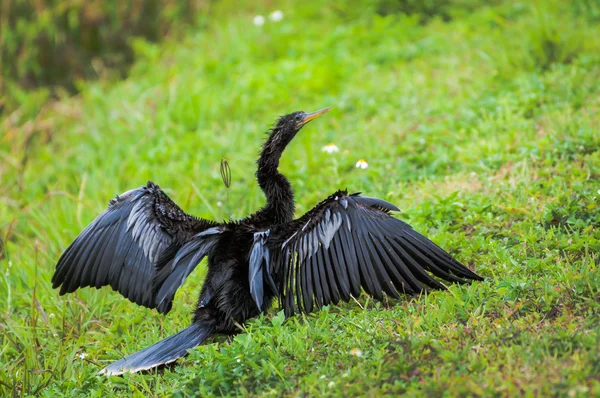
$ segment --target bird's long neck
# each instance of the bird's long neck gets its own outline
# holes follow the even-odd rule
[[[293,192],[290,184],[287,178],[278,171],[279,161],[286,145],[277,144],[276,132],[273,132],[263,147],[260,157],[257,162],[258,168],[256,174],[259,185],[265,194],[268,203],[258,212],[266,221],[276,224],[289,222],[293,219],[294,213],[294,201]]]

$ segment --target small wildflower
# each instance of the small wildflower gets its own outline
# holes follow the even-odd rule
[[[282,20],[283,18],[283,12],[280,10],[275,10],[269,15],[269,19],[274,22],[278,22]]]
[[[369,168],[368,167],[368,164],[365,159],[360,159],[356,164],[356,168],[365,169]]]
[[[335,382],[331,381],[328,383],[328,388],[333,388],[335,386]]]
[[[357,348],[353,348],[350,352],[350,354],[358,357],[362,357],[362,353],[363,354],[361,350]]]
[[[49,316],[49,318],[54,318],[55,316],[54,312],[53,314],[52,312]]]
[[[56,333],[53,334],[54,337],[58,337],[58,334]]]
[[[597,192],[600,196],[600,188]],[[10,263],[9,264],[10,266]]]
[[[332,143],[330,143],[320,149],[323,151],[329,154],[335,153],[339,152],[339,148],[334,144]]]
[[[218,206],[216,207],[222,207],[222,205],[223,205],[221,201],[218,201],[216,205]]]
[[[237,363],[240,363],[241,361],[242,360],[238,358],[237,361]]]
[[[265,19],[262,15],[258,15],[254,17],[253,22],[255,26],[260,26],[264,25],[265,21]]]
[[[79,358],[83,360],[88,355],[84,352],[82,352],[79,356]]]

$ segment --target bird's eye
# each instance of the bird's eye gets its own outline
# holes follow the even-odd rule
[[[295,120],[298,121],[299,121],[303,119],[303,114],[301,113],[299,113],[295,115]]]

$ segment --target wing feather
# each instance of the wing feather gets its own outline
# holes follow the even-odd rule
[[[324,299],[324,292],[323,294],[321,279],[320,274],[321,274],[319,265],[314,257],[310,257],[307,266],[311,267],[311,271],[313,279],[313,285],[315,293],[315,303],[317,307],[321,307],[327,303]],[[301,264],[296,264],[296,266],[303,266],[303,264],[299,263]]]
[[[398,292],[409,294],[415,293],[400,274],[400,270],[403,266],[402,262],[392,260],[388,255],[386,251],[383,247],[380,240],[373,236],[371,241],[376,253],[374,256],[378,258],[388,277],[388,289],[392,291],[391,295],[396,298],[399,298]]]
[[[340,237],[344,239],[341,243],[344,260],[347,268],[351,283],[351,292],[354,297],[359,297],[361,290],[361,280],[360,273],[357,261],[357,256],[355,246],[352,240],[351,227],[346,214],[347,224],[347,228],[340,228]]]
[[[343,255],[341,251],[340,240],[340,236],[334,236],[332,240],[331,253],[332,258],[333,266],[336,271],[337,280],[339,285],[339,292],[342,300],[347,301],[350,299],[350,295],[351,291],[349,278],[348,271],[344,262]]]
[[[364,245],[364,241],[363,232],[365,228],[356,218],[351,217],[354,226],[353,231],[353,243],[356,248],[358,268],[361,275],[361,285],[368,294],[379,300],[383,299],[382,289],[374,273],[373,267],[371,266],[367,251]]]
[[[393,205],[380,199],[365,197],[339,190],[302,217],[289,223],[273,227],[263,249],[278,254],[271,256],[270,268],[277,277],[281,302],[288,317],[297,310],[309,313],[317,308],[340,301],[349,301],[352,296],[358,296],[362,289],[380,301],[385,294],[397,299],[400,294],[417,294],[430,288],[445,289],[437,278],[452,282],[464,283],[483,279],[464,266],[437,245],[414,230],[406,223],[392,216],[390,212],[399,210]]]
[[[338,289],[338,283],[334,275],[334,272],[330,257],[330,250],[328,250],[323,247],[322,249],[317,251],[317,261],[325,266],[321,267],[324,268],[327,279],[326,280],[326,285],[323,289],[328,288],[332,303],[337,304],[340,300],[340,295]]]
[[[408,268],[409,272],[416,274],[417,282],[425,283],[429,287],[440,289],[444,289],[443,285],[432,277],[411,255],[403,249],[396,240],[389,238],[391,239],[386,239],[387,241],[396,252],[404,261]]]
[[[314,285],[312,282],[313,279],[312,274],[312,264],[308,263],[304,265],[306,266],[298,267],[302,272],[301,275],[301,280],[300,282],[303,295],[303,302],[302,304],[305,312],[310,313],[313,307]]]
[[[216,223],[188,216],[156,185],[150,182],[146,186],[126,192],[110,202],[109,208],[88,225],[65,251],[58,261],[52,281],[54,288],[60,287],[60,294],[70,293],[81,287],[92,286],[98,288],[108,285],[133,302],[151,308],[158,308],[159,312],[168,312],[176,290],[206,253],[206,249],[214,240],[214,236],[222,231],[215,229]],[[185,248],[190,255],[190,242],[194,253],[184,261],[174,261],[180,249]],[[161,301],[157,301],[157,294],[168,279],[168,290],[162,289]],[[169,279],[172,273],[178,277]]]

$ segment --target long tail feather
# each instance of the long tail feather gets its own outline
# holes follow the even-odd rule
[[[138,352],[111,364],[100,371],[101,374],[112,375],[119,375],[125,373],[132,373],[153,368],[162,365],[170,363],[187,354],[189,350],[194,348],[199,345],[214,332],[214,324],[210,323],[193,323],[192,325],[183,330],[160,341]]]

